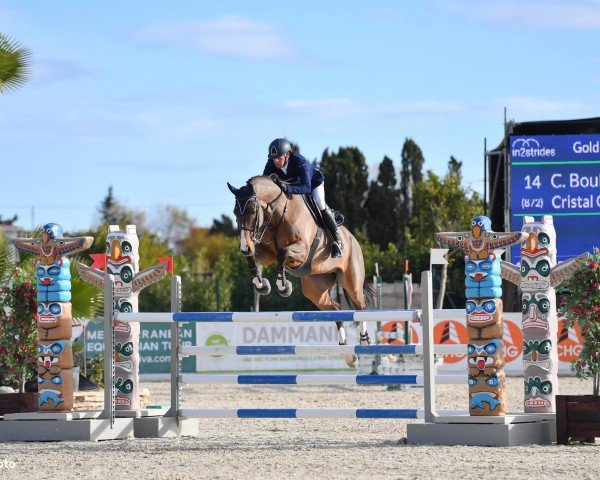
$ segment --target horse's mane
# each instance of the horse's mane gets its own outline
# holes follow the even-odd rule
[[[248,188],[252,185],[253,190],[256,195],[260,196],[261,193],[266,193],[270,191],[272,192],[276,192],[280,190],[278,186],[267,176],[258,175],[253,177],[248,180],[246,186],[241,188]]]

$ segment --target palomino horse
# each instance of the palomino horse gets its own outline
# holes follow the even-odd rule
[[[344,227],[339,228],[344,244],[343,256],[339,258],[330,258],[330,240],[323,230],[319,229],[301,196],[286,194],[267,176],[258,176],[250,179],[244,187],[237,189],[228,184],[229,189],[236,197],[235,214],[240,234],[240,250],[245,255],[256,291],[260,294],[267,295],[271,288],[268,279],[260,277],[255,260],[266,266],[276,261],[278,265],[276,287],[281,296],[290,296],[293,287],[286,277],[286,273],[296,276],[300,276],[303,294],[321,310],[339,310],[340,305],[331,299],[330,290],[339,282],[347,299],[360,311],[374,304],[374,291],[370,283],[365,285],[365,270],[361,247],[351,233]],[[360,322],[360,344],[369,344],[369,339],[364,322]],[[336,322],[340,344],[346,344],[346,335],[342,322]],[[358,361],[356,355],[348,354],[344,357],[349,366],[354,367]]]

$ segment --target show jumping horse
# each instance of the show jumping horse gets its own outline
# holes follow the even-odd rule
[[[286,273],[295,276],[300,276],[303,294],[321,310],[340,310],[340,305],[331,299],[330,291],[338,281],[348,299],[359,311],[375,305],[375,293],[370,283],[365,284],[365,272],[362,250],[355,238],[344,226],[339,228],[344,244],[342,258],[330,258],[331,241],[322,229],[318,227],[301,195],[286,194],[267,176],[258,176],[250,179],[245,186],[237,189],[228,184],[229,189],[236,197],[234,212],[237,220],[240,237],[240,249],[247,261],[255,290],[262,295],[270,294],[271,287],[268,279],[261,277],[257,268],[256,259],[265,266],[277,261],[277,272],[276,287],[279,294],[286,297],[292,293],[292,284],[286,278]],[[340,346],[346,344],[346,334],[342,322],[336,322]],[[360,322],[360,344],[370,343],[364,322]],[[349,367],[355,367],[358,359],[355,354],[345,354],[344,358]]]

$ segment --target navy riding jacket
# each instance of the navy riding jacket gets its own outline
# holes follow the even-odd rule
[[[269,159],[262,174],[266,176],[276,173],[283,181],[295,183],[292,185],[288,185],[288,192],[292,194],[309,194],[317,187],[323,183],[324,177],[320,170],[316,167],[304,157],[298,153],[292,153],[287,163],[287,174],[276,167],[273,161]]]

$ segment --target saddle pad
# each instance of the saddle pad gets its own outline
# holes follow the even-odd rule
[[[316,223],[320,228],[325,228],[320,211],[319,211],[312,194],[304,194],[302,196],[305,203],[308,209]],[[337,211],[332,209],[336,223],[339,226],[343,225],[345,221],[344,215]]]

